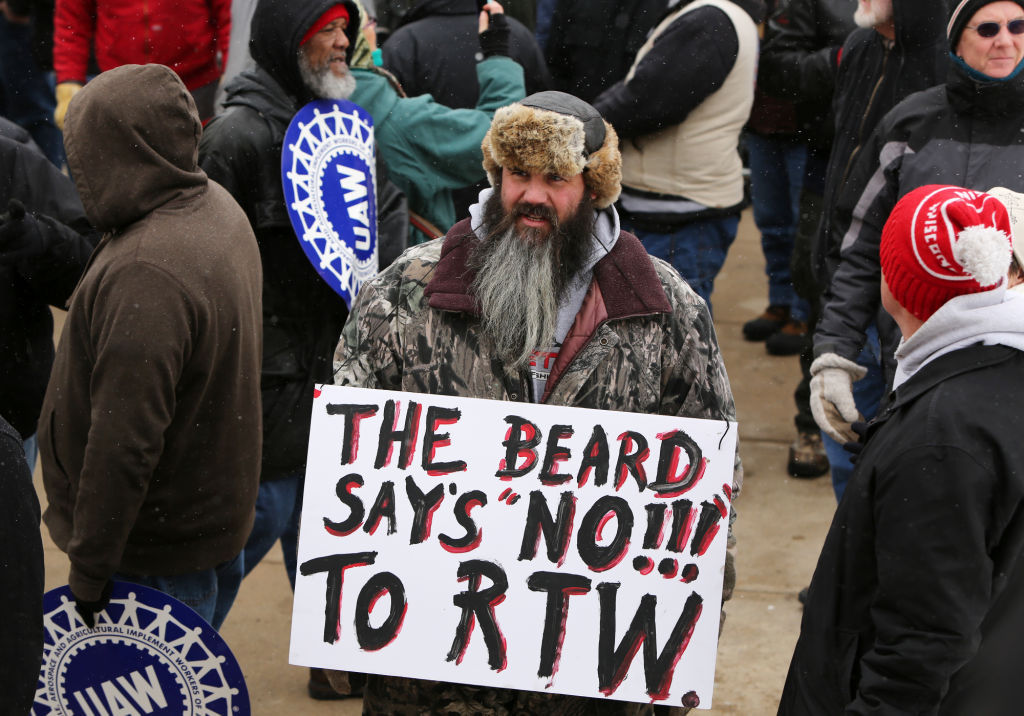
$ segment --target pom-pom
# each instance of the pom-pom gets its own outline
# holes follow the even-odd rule
[[[994,286],[1007,276],[1010,263],[1011,247],[1009,237],[1001,230],[982,225],[976,225],[965,228],[959,232],[953,251],[954,259],[983,287]]]

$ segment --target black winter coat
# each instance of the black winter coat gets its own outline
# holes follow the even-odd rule
[[[99,237],[91,228],[74,185],[35,147],[0,136],[0,211],[6,211],[9,198],[18,198],[39,220],[46,248],[42,255],[13,264],[0,261],[0,412],[25,439],[34,433],[54,357],[52,307],[64,308]]]
[[[796,102],[797,119],[802,135],[824,156],[831,146],[833,127],[831,107],[840,50],[847,37],[855,28],[853,13],[857,6],[857,0],[790,0],[771,16],[766,27],[758,71],[758,89],[774,97]]]
[[[335,2],[327,0],[304,4],[278,0],[262,3],[254,20],[250,48],[259,66],[238,76],[226,87],[225,110],[205,128],[200,144],[200,165],[210,178],[224,186],[245,211],[258,241],[263,267],[263,353],[261,380],[263,419],[262,480],[293,475],[304,470],[314,384],[331,382],[334,349],[348,313],[344,300],[321,278],[307,258],[293,230],[284,200],[280,163],[284,135],[294,114],[312,98],[299,77],[296,55],[304,28]],[[388,191],[378,190],[378,215],[383,224],[388,216],[400,220],[389,232],[379,232],[382,266],[403,250],[408,232],[406,203],[401,193],[388,183]],[[402,243],[385,252],[383,234],[400,236]],[[385,174],[378,170],[378,184],[386,183]]]
[[[393,73],[408,96],[431,95],[439,103],[452,108],[475,108],[479,90],[475,66],[482,57],[478,36],[478,6],[476,0],[422,0],[403,17],[402,24],[389,38],[382,48],[384,68]],[[509,56],[523,67],[527,95],[549,89],[551,82],[543,56],[530,30],[512,17],[507,19],[511,31]]]
[[[1004,82],[983,81],[973,78],[965,64],[951,61],[946,84],[911,95],[884,117],[857,160],[836,210],[847,229],[841,238],[842,259],[829,285],[814,341],[815,357],[831,352],[854,361],[864,344],[866,331],[874,320],[878,323],[885,377],[891,385],[895,364],[894,353],[900,337],[897,327],[881,308],[879,250],[882,228],[896,202],[910,191],[927,184],[950,184],[983,191],[998,186],[1024,192],[1024,71]]]
[[[1024,352],[1003,346],[977,345],[940,356],[898,388],[889,407],[870,425],[866,443],[828,534],[810,586],[800,631],[778,713],[789,716],[921,714],[1011,716],[1021,713],[1021,666],[1024,662],[1024,451],[1020,419],[1024,396]]]
[[[205,128],[200,145],[200,165],[210,178],[225,187],[245,211],[258,241],[263,267],[263,354],[261,384],[263,417],[262,480],[291,476],[304,470],[314,384],[331,381],[333,351],[348,313],[346,303],[319,275],[306,257],[292,227],[285,204],[281,178],[281,153],[284,136],[293,115],[312,98],[301,79],[296,58],[301,38],[311,23],[333,4],[333,0],[298,3],[287,0],[263,0],[253,18],[250,47],[257,69],[241,74],[226,87],[225,110]],[[356,23],[350,23],[350,47],[353,43]],[[351,17],[357,13],[352,3],[346,1]]]
[[[261,381],[264,435],[261,479],[267,480],[296,474],[304,469],[314,384],[331,381],[333,351],[348,313],[344,300],[321,278],[307,258],[293,230],[284,200],[280,167],[282,143],[290,120],[301,105],[281,88],[268,73],[259,67],[238,77],[226,88],[225,111],[206,127],[200,145],[200,165],[210,178],[227,188],[246,213],[258,241],[263,267],[263,354]]]
[[[865,143],[883,116],[909,95],[942,83],[945,78],[949,51],[945,33],[950,0],[897,0],[893,5],[896,41],[892,44],[873,29],[856,29],[844,43],[840,57],[833,101],[835,132],[826,174],[822,218],[817,240],[812,248],[812,258],[816,279],[821,289],[825,290],[838,263],[839,243],[849,221],[848,215],[837,214],[836,207],[841,198],[859,194],[862,187],[851,183],[851,169]]]
[[[648,34],[664,16],[668,4],[667,0],[558,0],[551,22],[549,39],[545,54],[555,88],[570,93],[590,103],[606,89],[625,77]]]
[[[43,601],[44,579],[43,551],[40,529],[40,507],[32,482],[32,476],[26,463],[21,440],[17,433],[0,415],[0,607],[4,616],[5,626],[0,638],[0,691],[3,695],[0,714],[28,714],[32,708],[43,653]]]

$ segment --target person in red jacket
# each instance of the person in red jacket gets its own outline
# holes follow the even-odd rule
[[[69,99],[86,83],[90,49],[94,48],[96,62],[101,72],[126,64],[165,64],[175,71],[192,94],[203,122],[213,117],[216,88],[227,59],[231,19],[230,0],[149,0],[143,3],[132,0],[56,0],[54,20],[54,42],[53,59],[57,82],[55,119],[61,130]]]

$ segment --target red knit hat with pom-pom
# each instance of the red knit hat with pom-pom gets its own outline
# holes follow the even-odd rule
[[[942,305],[955,296],[993,289],[1006,279],[1011,257],[1012,229],[1007,209],[998,199],[986,193],[953,186],[927,185],[910,192],[896,204],[883,229],[879,256],[883,276],[890,291],[899,304],[920,320],[926,320]]]

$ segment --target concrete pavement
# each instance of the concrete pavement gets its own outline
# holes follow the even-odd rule
[[[795,594],[807,584],[835,506],[828,476],[807,481],[788,477],[785,468],[788,446],[795,436],[792,393],[800,376],[797,358],[768,356],[762,344],[743,341],[741,323],[761,313],[767,302],[767,286],[759,239],[748,209],[713,296],[717,332],[737,403],[745,483],[736,507],[738,587],[727,609],[727,619],[720,642],[713,710],[697,713],[758,715],[774,714],[799,628],[801,609]],[[316,702],[306,696],[307,669],[287,665],[291,596],[279,548],[275,549],[245,581],[222,632],[245,673],[254,714],[330,714],[346,716],[359,713],[359,701]],[[67,582],[67,557],[52,544],[44,527],[47,590]],[[37,467],[36,484],[44,503]]]

